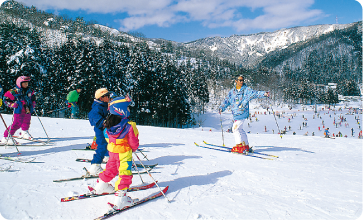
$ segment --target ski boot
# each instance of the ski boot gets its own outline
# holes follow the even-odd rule
[[[232,148],[231,151],[233,153],[239,153],[241,148],[241,144],[238,144]]]
[[[126,195],[127,189],[125,190],[118,190],[115,194],[114,206],[111,208],[119,210],[125,207],[126,207],[134,205],[135,202],[140,201],[137,199],[133,199]]]
[[[241,152],[246,155],[249,153],[249,148],[250,150],[249,145],[246,145],[245,142],[242,142]]]
[[[103,167],[102,169],[101,164],[91,164],[91,166],[89,170],[90,175],[97,175],[103,171]]]
[[[29,134],[28,130],[21,130],[20,133],[19,137],[25,139],[33,140],[33,137]]]
[[[114,187],[110,184],[103,181],[99,178],[98,180],[97,178],[97,183],[94,188],[94,191],[92,193],[98,194],[109,193],[113,193],[115,191]]]
[[[16,140],[10,137],[6,138],[7,137],[3,137],[1,141],[2,146],[3,145],[6,145],[11,146],[20,144],[16,141]]]

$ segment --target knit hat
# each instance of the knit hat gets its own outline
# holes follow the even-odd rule
[[[109,102],[109,110],[111,114],[115,115],[119,115],[125,118],[129,117],[130,113],[127,108],[130,104],[132,101],[128,96],[124,97],[121,96],[114,99],[113,100],[110,104]]]
[[[98,89],[95,93],[95,98],[98,99],[103,96],[106,95],[110,94],[109,93],[109,91],[105,88],[100,88],[102,89]]]
[[[30,77],[26,76],[21,76],[17,78],[16,83],[17,87],[20,88],[21,88],[21,83],[24,82],[29,82],[30,81]]]

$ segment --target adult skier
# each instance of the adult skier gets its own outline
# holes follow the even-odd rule
[[[71,118],[76,119],[80,118],[79,117],[79,109],[78,102],[79,96],[82,90],[82,89],[79,85],[78,87],[77,85],[76,90],[72,90],[72,91],[68,93],[67,98],[68,105],[70,105],[71,109]]]
[[[96,136],[93,138],[92,144],[89,146],[89,150],[90,149],[96,150],[97,149],[97,145],[96,140],[97,139]],[[111,102],[114,98],[118,97],[116,93],[111,91],[109,92],[110,94],[110,98],[109,102]],[[103,159],[107,160],[107,156],[106,158]]]
[[[106,169],[99,174],[99,178],[95,187],[96,194],[109,193],[116,191],[114,205],[116,205],[118,210],[124,208],[122,207],[133,205],[134,200],[127,196],[126,195],[127,189],[131,186],[133,176],[131,171],[132,163],[132,153],[136,151],[139,147],[138,130],[136,126],[136,123],[129,120],[130,112],[128,107],[132,101],[129,97],[116,97],[109,105],[109,110],[111,114],[107,117],[105,124],[106,129],[104,130],[104,134],[108,143],[109,159],[106,165]],[[116,182],[114,188],[109,182],[119,174],[119,178]]]
[[[31,113],[33,113],[35,105],[36,105],[35,100],[34,92],[29,86],[30,77],[26,76],[21,76],[17,78],[15,88],[8,91],[4,94],[4,102],[7,107],[13,108],[14,112],[13,117],[13,123],[5,130],[3,139],[1,141],[2,143],[11,145],[15,144],[12,138],[8,138],[9,136],[8,129],[10,132],[11,137],[21,127],[20,137],[27,139],[32,139],[32,137],[28,132],[30,125],[31,117]]]
[[[101,166],[101,164],[104,158],[109,156],[107,149],[107,143],[103,133],[104,126],[104,122],[108,114],[108,104],[110,100],[110,95],[109,91],[105,88],[100,88],[95,93],[95,98],[93,103],[92,108],[88,115],[91,126],[94,126],[94,128],[96,139],[97,148],[91,162],[91,166],[89,171],[91,175],[97,175],[104,170]]]
[[[222,103],[219,108],[219,114],[227,109],[226,108],[230,106],[232,111],[234,123],[233,124],[232,129],[235,139],[235,143],[236,145],[232,148],[232,152],[244,153],[250,151],[247,135],[243,128],[243,124],[245,120],[249,117],[249,102],[253,99],[258,98],[269,97],[269,92],[263,91],[257,91],[253,90],[247,86],[244,82],[244,77],[239,75],[235,81],[236,87],[229,91],[228,95]]]

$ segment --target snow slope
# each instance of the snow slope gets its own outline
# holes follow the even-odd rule
[[[162,197],[139,206],[111,218],[114,219],[292,219],[358,219],[362,213],[362,139],[357,139],[357,132],[354,137],[350,137],[350,128],[358,129],[354,116],[362,118],[362,114],[356,115],[346,115],[350,110],[344,109],[340,112],[336,111],[336,116],[342,114],[347,117],[350,127],[340,126],[342,134],[348,133],[348,138],[322,139],[322,132],[317,131],[317,126],[324,119],[325,124],[333,129],[330,117],[331,113],[320,111],[321,119],[312,119],[314,114],[312,110],[292,109],[274,107],[274,111],[285,111],[285,117],[277,118],[280,128],[289,124],[298,135],[293,135],[289,132],[281,138],[276,133],[272,135],[272,129],[277,130],[273,115],[257,115],[258,120],[244,125],[250,141],[256,152],[278,155],[276,160],[266,160],[196,147],[193,142],[201,144],[203,140],[217,144],[222,144],[219,114],[210,112],[202,117],[207,117],[203,128],[179,129],[139,126],[141,147],[145,149],[149,161],[143,160],[145,164],[159,163],[152,174],[161,187],[170,186],[167,196],[171,203]],[[113,202],[113,195],[63,203],[59,201],[63,197],[87,192],[87,186],[93,186],[96,180],[86,180],[58,183],[53,183],[55,179],[74,177],[84,174],[83,167],[90,167],[87,163],[76,162],[75,158],[92,158],[92,152],[71,150],[84,148],[86,144],[91,142],[94,134],[92,128],[86,120],[79,120],[48,118],[41,119],[54,145],[42,147],[19,147],[22,158],[35,157],[38,163],[29,164],[0,160],[0,168],[11,167],[10,172],[0,172],[0,213],[4,219],[93,219],[108,211],[107,202]],[[37,117],[32,117],[31,134],[35,137],[45,137]],[[158,191],[156,187],[150,190],[128,193],[132,197],[142,197]],[[232,133],[223,132],[226,146],[234,146]],[[222,114],[224,130],[230,125],[231,114],[227,112]],[[2,146],[0,153],[12,156],[17,156],[16,148],[6,149]],[[301,130],[297,129],[302,122],[303,113],[309,125]],[[139,176],[133,176],[133,186],[142,184]],[[141,176],[146,183],[152,181],[148,175]],[[297,114],[289,123],[286,118],[293,113]],[[11,122],[11,115],[3,115],[7,123]],[[251,111],[266,111],[251,107]],[[4,126],[1,126],[0,132],[4,132]],[[302,135],[309,130],[309,136]],[[265,125],[269,132],[264,132]],[[316,136],[310,135],[315,130]]]

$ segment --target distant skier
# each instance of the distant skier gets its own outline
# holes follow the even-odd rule
[[[105,88],[100,88],[95,93],[95,98],[93,103],[92,108],[88,115],[91,126],[94,126],[94,128],[96,139],[97,148],[91,162],[91,166],[89,171],[91,175],[96,175],[103,171],[101,164],[106,155],[108,158],[107,143],[103,133],[104,126],[104,122],[106,119],[108,112],[108,104],[110,99],[110,95],[109,91]]]
[[[19,76],[16,81],[16,87],[8,91],[4,95],[4,102],[7,107],[13,108],[13,122],[6,130],[5,128],[4,136],[1,142],[5,144],[6,143],[10,145],[15,144],[11,138],[7,138],[9,137],[8,129],[10,132],[11,137],[21,127],[20,137],[27,139],[32,139],[32,137],[28,132],[30,125],[31,115],[34,111],[35,104],[35,99],[34,92],[29,86],[30,77],[26,76]]]
[[[324,134],[325,138],[329,138],[329,128],[326,128],[325,132],[324,130]]]
[[[126,195],[127,189],[131,186],[133,176],[131,171],[132,163],[132,153],[136,151],[139,147],[138,130],[135,123],[129,120],[130,113],[128,107],[132,101],[129,97],[116,97],[109,105],[109,110],[111,114],[106,119],[104,134],[108,143],[108,149],[110,157],[106,165],[106,169],[99,174],[99,178],[95,187],[96,194],[109,193],[116,191],[114,203],[117,207],[117,209],[122,209],[123,207],[133,205],[134,200],[127,196]],[[119,174],[119,178],[116,182],[114,188],[109,182]]]
[[[79,96],[82,90],[82,89],[79,85],[78,87],[77,85],[76,90],[72,90],[72,91],[68,93],[67,98],[68,105],[71,107],[71,118],[76,119],[80,118],[79,117],[79,109],[78,102]]]
[[[245,120],[249,117],[249,101],[256,98],[268,97],[270,92],[261,91],[257,91],[253,90],[247,86],[244,82],[244,77],[239,75],[235,81],[236,87],[229,91],[228,95],[219,108],[219,113],[225,111],[228,106],[231,106],[233,117],[234,122],[232,128],[235,139],[236,146],[232,147],[232,152],[237,152],[242,153],[249,150],[249,144],[248,139],[246,133],[243,129],[243,124]],[[243,147],[243,141],[246,144]]]

